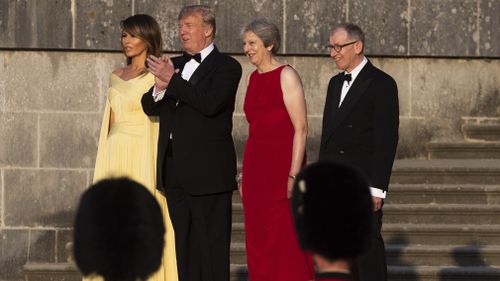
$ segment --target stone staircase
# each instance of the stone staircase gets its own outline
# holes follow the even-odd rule
[[[389,276],[391,281],[402,280],[442,281],[455,280],[500,280],[500,117],[492,118],[464,118],[462,128],[464,140],[449,142],[432,142],[427,144],[429,160],[404,160],[396,161],[393,171],[389,196],[384,207],[384,220],[383,234],[386,244]],[[496,112],[500,116],[500,106]]]
[[[429,160],[397,160],[394,165],[389,196],[384,207],[383,234],[386,244],[389,277],[390,281],[411,281],[500,280],[500,117],[493,118],[464,118],[462,129],[465,140],[458,142],[432,142],[428,144]],[[248,281],[244,239],[243,211],[240,196],[236,191],[233,197],[233,228],[231,248],[231,281]],[[48,281],[72,281],[81,279],[72,262],[60,264],[26,264],[25,269],[25,280]]]

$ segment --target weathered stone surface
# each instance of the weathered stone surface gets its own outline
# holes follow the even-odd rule
[[[135,14],[144,13],[153,16],[158,22],[162,32],[163,48],[168,51],[180,51],[182,46],[181,46],[178,33],[178,20],[177,20],[179,13],[183,7],[188,5],[199,4],[199,0],[135,0]],[[217,17],[217,26],[221,26],[218,21],[219,17]]]
[[[101,126],[102,114],[40,114],[40,166],[54,168],[54,167],[65,168],[91,168],[94,166],[100,127]]]
[[[313,162],[318,160],[321,139],[322,129],[322,116],[308,116],[308,134],[306,150],[308,162]]]
[[[120,21],[132,15],[132,0],[118,1],[104,1],[76,1],[76,26],[75,47],[81,49],[108,49],[121,50],[121,45],[120,41],[121,35]]]
[[[242,53],[242,41],[240,36],[241,28],[256,17],[265,16],[271,19],[276,24],[279,29],[281,34],[283,34],[283,2],[281,1],[260,0],[244,1],[228,1],[206,0],[200,0],[201,4],[209,5],[215,9],[218,29],[217,28],[216,44],[222,52],[238,53]],[[279,48],[282,52],[283,47]]]
[[[248,123],[243,113],[233,114],[233,139],[237,156],[237,160],[239,164],[242,164],[244,152],[246,141],[248,137]]]
[[[366,47],[365,52],[371,55],[392,55],[390,56],[404,55],[408,53],[408,24],[409,20],[408,7],[408,0],[398,1],[377,0],[373,1],[354,0],[349,2],[349,21],[357,24],[362,28],[365,33],[365,43]]]
[[[0,143],[0,167],[8,167],[13,166],[20,167],[33,167],[37,166],[37,150],[38,118],[36,114],[30,113],[4,113],[0,112],[0,139],[2,140]]]
[[[299,74],[302,81],[307,104],[307,112],[309,116],[314,115],[312,116],[322,115],[324,110],[327,89],[330,78],[337,74],[339,72],[335,65],[335,62],[329,57],[298,57],[294,59],[294,66]]]
[[[399,105],[400,116],[409,116],[411,113],[411,102],[410,79],[410,60],[406,61],[402,60],[387,58],[369,58],[374,65],[390,75],[394,78],[396,82],[398,87]]]
[[[441,140],[464,139],[460,132],[460,121],[455,119],[433,118],[416,118],[400,117],[399,136],[399,141],[396,156],[397,159],[413,158],[418,158],[423,159],[427,158],[426,143],[433,140]]]
[[[411,23],[410,24],[410,55],[441,56],[472,56],[479,55],[478,42],[479,36],[479,32],[477,24],[478,9],[476,0],[465,0],[461,1],[447,0],[436,1],[432,0],[415,0],[410,2]]]
[[[56,239],[57,243],[56,252],[56,262],[58,263],[62,263],[73,262],[72,249],[72,247],[67,247],[69,246],[68,244],[73,242],[73,230],[58,230],[56,233]]]
[[[71,0],[41,1],[15,0],[8,0],[0,2],[0,47],[33,48],[70,48],[72,41],[72,27]]]
[[[118,66],[120,60],[118,55],[87,53],[41,52],[6,52],[5,61],[5,71],[6,111],[50,111],[95,112],[104,98],[110,73]]]
[[[487,56],[500,57],[500,16],[499,18],[500,10],[500,1],[496,0],[479,0],[481,13],[480,18],[480,26],[479,24],[480,32],[479,42],[480,48],[480,54],[483,56]]]
[[[286,39],[286,53],[317,54],[327,54],[328,52],[325,47],[328,43],[331,28],[336,24],[346,21],[346,1],[342,0],[328,0],[304,1],[286,0],[286,14],[285,19],[286,33],[283,39]]]
[[[453,118],[478,115],[483,116],[495,116],[496,106],[500,103],[498,92],[500,88],[500,82],[493,73],[499,73],[500,69],[500,61],[496,60],[487,62],[479,60],[473,60],[419,59],[411,61],[411,90],[412,116],[420,116]]]
[[[24,170],[10,169],[4,170],[5,214],[5,225],[10,227],[15,226],[31,227],[38,226],[63,227],[68,227],[72,226],[74,213],[79,197],[88,185],[86,171],[44,170]]]
[[[28,246],[29,230],[20,230],[0,229],[0,247],[1,251],[0,260],[0,278],[3,280],[22,280],[22,266],[27,262],[28,256]]]
[[[235,105],[235,113],[244,113],[243,111],[243,107],[246,94],[247,86],[248,86],[247,81],[247,79],[251,73],[255,70],[255,66],[251,64],[248,60],[248,58],[244,56],[233,56],[234,58],[238,60],[241,65],[243,70],[241,80],[240,79]]]
[[[0,47],[8,47],[13,45],[13,38],[12,40],[13,33],[12,26],[8,26],[9,14],[13,15],[9,8],[12,1],[0,1]]]
[[[6,79],[5,66],[4,61],[5,63],[4,57],[4,53],[0,53],[0,112],[5,111],[6,97],[5,87]]]
[[[4,210],[4,201],[5,203],[4,196],[4,190],[3,181],[0,181],[0,225],[4,225],[4,212],[1,210]],[[3,171],[4,170],[0,169],[0,179],[3,179]]]
[[[56,244],[55,235],[55,231],[51,230],[30,230],[29,251],[28,262],[55,262],[55,242]]]

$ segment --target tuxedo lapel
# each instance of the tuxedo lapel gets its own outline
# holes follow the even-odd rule
[[[220,53],[219,53],[218,49],[214,46],[214,50],[206,57],[194,72],[189,80],[190,84],[196,85],[199,80],[215,68],[212,67],[216,64],[216,59]]]
[[[338,107],[340,100],[342,84],[342,80],[340,80],[337,75],[332,82],[332,86],[327,95],[326,106],[323,118],[323,126],[324,136],[328,136],[332,134],[334,130],[334,121],[337,117],[339,111],[339,107]],[[323,142],[327,138],[322,138]]]
[[[334,117],[332,127],[332,132],[337,128],[353,109],[354,106],[365,93],[367,89],[373,78],[372,75],[373,67],[369,61],[356,78],[339,108]]]

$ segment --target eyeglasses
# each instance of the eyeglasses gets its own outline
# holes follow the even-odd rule
[[[327,48],[330,53],[332,49],[336,51],[336,52],[340,52],[344,47],[351,45],[357,42],[359,40],[356,40],[354,41],[340,45],[334,44],[336,45],[326,45],[325,47]]]

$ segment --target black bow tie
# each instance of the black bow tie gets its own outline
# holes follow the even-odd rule
[[[342,78],[342,80],[347,81],[349,83],[352,79],[352,78],[351,74],[344,74]]]
[[[201,63],[201,54],[199,53],[192,55],[189,54],[185,52],[183,52],[183,57],[185,58],[186,62],[191,61],[189,60],[193,59],[199,63]]]

